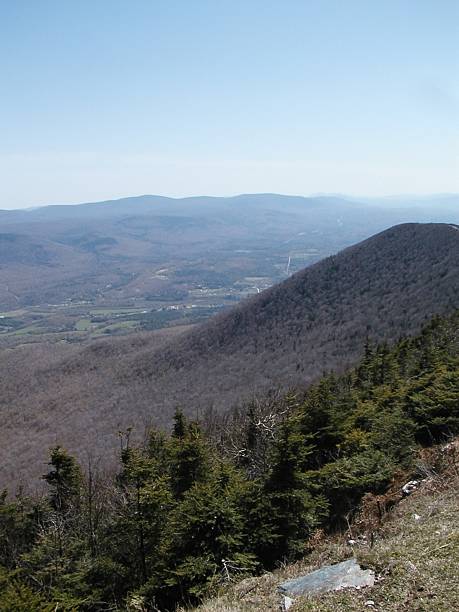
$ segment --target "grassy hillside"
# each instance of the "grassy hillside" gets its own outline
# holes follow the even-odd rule
[[[280,583],[334,563],[342,561],[355,555],[361,566],[374,569],[377,579],[375,587],[361,590],[354,589],[308,598],[297,598],[291,608],[290,612],[324,612],[373,610],[380,612],[424,611],[429,612],[449,612],[459,609],[458,573],[459,559],[458,501],[459,497],[459,441],[438,449],[442,457],[440,467],[437,459],[430,463],[420,456],[419,461],[427,478],[415,493],[397,503],[373,530],[362,530],[362,525],[352,524],[349,531],[337,536],[320,538],[311,554],[301,561],[260,577],[247,579],[226,588],[222,594],[194,609],[200,612],[278,612],[281,601],[277,588]],[[358,543],[352,546],[347,543],[354,538]]]

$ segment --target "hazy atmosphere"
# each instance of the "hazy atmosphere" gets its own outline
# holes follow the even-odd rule
[[[186,1],[112,0],[62,2],[55,0],[0,0],[0,208],[16,208],[58,203],[74,203],[148,193],[172,196],[215,195],[262,192],[308,195],[320,192],[366,195],[455,192],[459,190],[458,155],[458,40],[459,4],[453,0],[420,0],[369,2],[363,0],[335,1]]]
[[[450,0],[0,0],[0,612],[448,612],[458,610],[459,388],[459,2]]]

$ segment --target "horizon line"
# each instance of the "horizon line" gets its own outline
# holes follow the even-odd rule
[[[151,193],[147,193],[115,197],[107,199],[86,201],[70,202],[59,202],[12,208],[0,208],[3,212],[22,211],[26,212],[49,207],[80,206],[87,206],[99,204],[112,203],[130,199],[151,198],[160,198],[177,201],[207,198],[208,199],[234,199],[242,197],[265,196],[274,196],[288,198],[301,198],[305,199],[322,198],[329,198],[352,199],[374,201],[385,200],[389,201],[394,200],[405,200],[412,199],[427,200],[433,198],[440,198],[459,197],[459,193],[453,192],[433,192],[424,194],[408,193],[377,195],[354,194],[338,192],[314,192],[307,195],[301,194],[290,194],[274,192],[250,192],[248,193],[237,193],[230,195],[208,195],[204,194],[181,196],[175,196]]]

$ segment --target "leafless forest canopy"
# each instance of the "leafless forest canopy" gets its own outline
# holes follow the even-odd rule
[[[26,211],[0,211],[0,344],[12,346],[20,341],[35,341],[48,333],[48,341],[63,340],[77,342],[95,337],[195,324],[280,281],[297,271],[393,225],[409,221],[424,222],[459,222],[458,196],[440,196],[418,202],[403,200],[388,203],[354,201],[344,197],[303,198],[270,194],[256,194],[226,198],[193,198],[177,199],[149,196],[74,206],[52,206]]]
[[[278,284],[189,330],[177,327],[173,330],[136,333],[121,338],[104,338],[82,345],[75,343],[28,343],[0,351],[2,414],[1,461],[3,482],[27,481],[43,472],[48,447],[59,442],[85,461],[88,452],[97,453],[105,465],[109,465],[117,450],[117,432],[133,425],[139,437],[149,423],[168,427],[175,407],[179,406],[189,415],[202,414],[210,409],[222,412],[257,395],[263,395],[274,389],[308,385],[325,371],[343,370],[358,359],[367,336],[379,341],[390,340],[418,331],[423,322],[433,314],[449,312],[459,305],[459,232],[454,226],[445,224],[406,224],[392,228],[307,268]]]

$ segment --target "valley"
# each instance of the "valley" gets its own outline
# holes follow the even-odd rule
[[[415,334],[430,315],[448,313],[457,306],[459,298],[459,233],[449,224],[405,224],[391,228],[293,274],[281,282],[228,306],[201,287],[191,288],[193,308],[186,308],[186,300],[165,302],[153,313],[145,301],[114,307],[97,303],[73,304],[50,311],[41,306],[10,312],[1,320],[12,327],[22,316],[25,327],[3,333],[4,348],[0,352],[0,408],[4,417],[0,438],[0,457],[4,482],[30,481],[42,468],[46,448],[56,440],[81,457],[91,448],[109,468],[117,443],[117,432],[134,426],[133,439],[140,440],[149,427],[169,428],[175,408],[179,405],[189,415],[222,414],[256,397],[263,397],[280,390],[307,387],[327,371],[341,372],[359,360],[367,337],[376,342],[392,342],[404,335]],[[51,321],[59,316],[70,330],[50,332]],[[252,287],[261,286],[261,278],[248,277]],[[71,314],[65,323],[66,309]],[[212,306],[217,312],[209,317]]]
[[[296,2],[31,2],[1,2],[0,225],[0,612],[320,612],[451,612],[459,608],[457,500],[459,488],[459,229],[457,46],[458,2]]]
[[[288,255],[286,264],[284,255],[270,256],[267,252],[257,253],[253,261],[242,261],[239,254],[237,263],[229,257],[212,266],[199,262],[196,268],[190,263],[170,265],[166,268],[140,270],[131,273],[124,284],[118,284],[115,289],[111,282],[94,293],[88,292],[85,299],[71,298],[59,303],[20,304],[20,307],[0,312],[0,346],[13,346],[18,342],[55,341],[79,342],[107,335],[120,335],[136,331],[142,331],[196,324],[244,299],[261,292],[292,273],[307,260],[314,262],[321,254],[317,248],[310,252]],[[246,260],[251,252],[245,250],[244,255]],[[24,301],[15,295],[17,302]],[[8,295],[13,295],[8,285]],[[252,276],[244,276],[245,272]]]
[[[457,431],[457,337],[459,293],[459,235],[456,215],[436,209],[435,216],[449,218],[447,223],[404,223],[385,229],[393,213],[362,218],[361,208],[352,204],[302,201],[285,228],[279,224],[285,215],[252,210],[243,226],[213,212],[202,235],[203,219],[188,235],[183,221],[152,218],[110,217],[76,219],[19,226],[0,235],[0,270],[2,305],[0,316],[0,474],[4,492],[0,498],[0,608],[7,610],[20,597],[26,610],[41,609],[47,600],[74,609],[131,609],[132,596],[143,608],[171,610],[184,601],[197,604],[212,593],[221,565],[232,580],[274,569],[281,559],[296,560],[311,550],[309,542],[322,530],[343,529],[365,496],[384,492],[402,468],[408,478],[417,476],[413,448],[445,440]],[[143,232],[120,248],[126,226]],[[336,216],[336,207],[347,207],[348,225]],[[261,232],[254,219],[271,219]],[[58,588],[41,585],[42,577]]]
[[[0,348],[26,342],[83,342],[101,337],[196,324],[281,281],[303,268],[394,224],[409,221],[459,222],[456,196],[442,197],[414,208],[403,202],[397,207],[370,206],[344,198],[328,197],[304,198],[271,194],[257,194],[226,198],[187,198],[177,200],[155,196],[143,196],[115,201],[71,206],[52,206],[24,211],[0,211]]]

